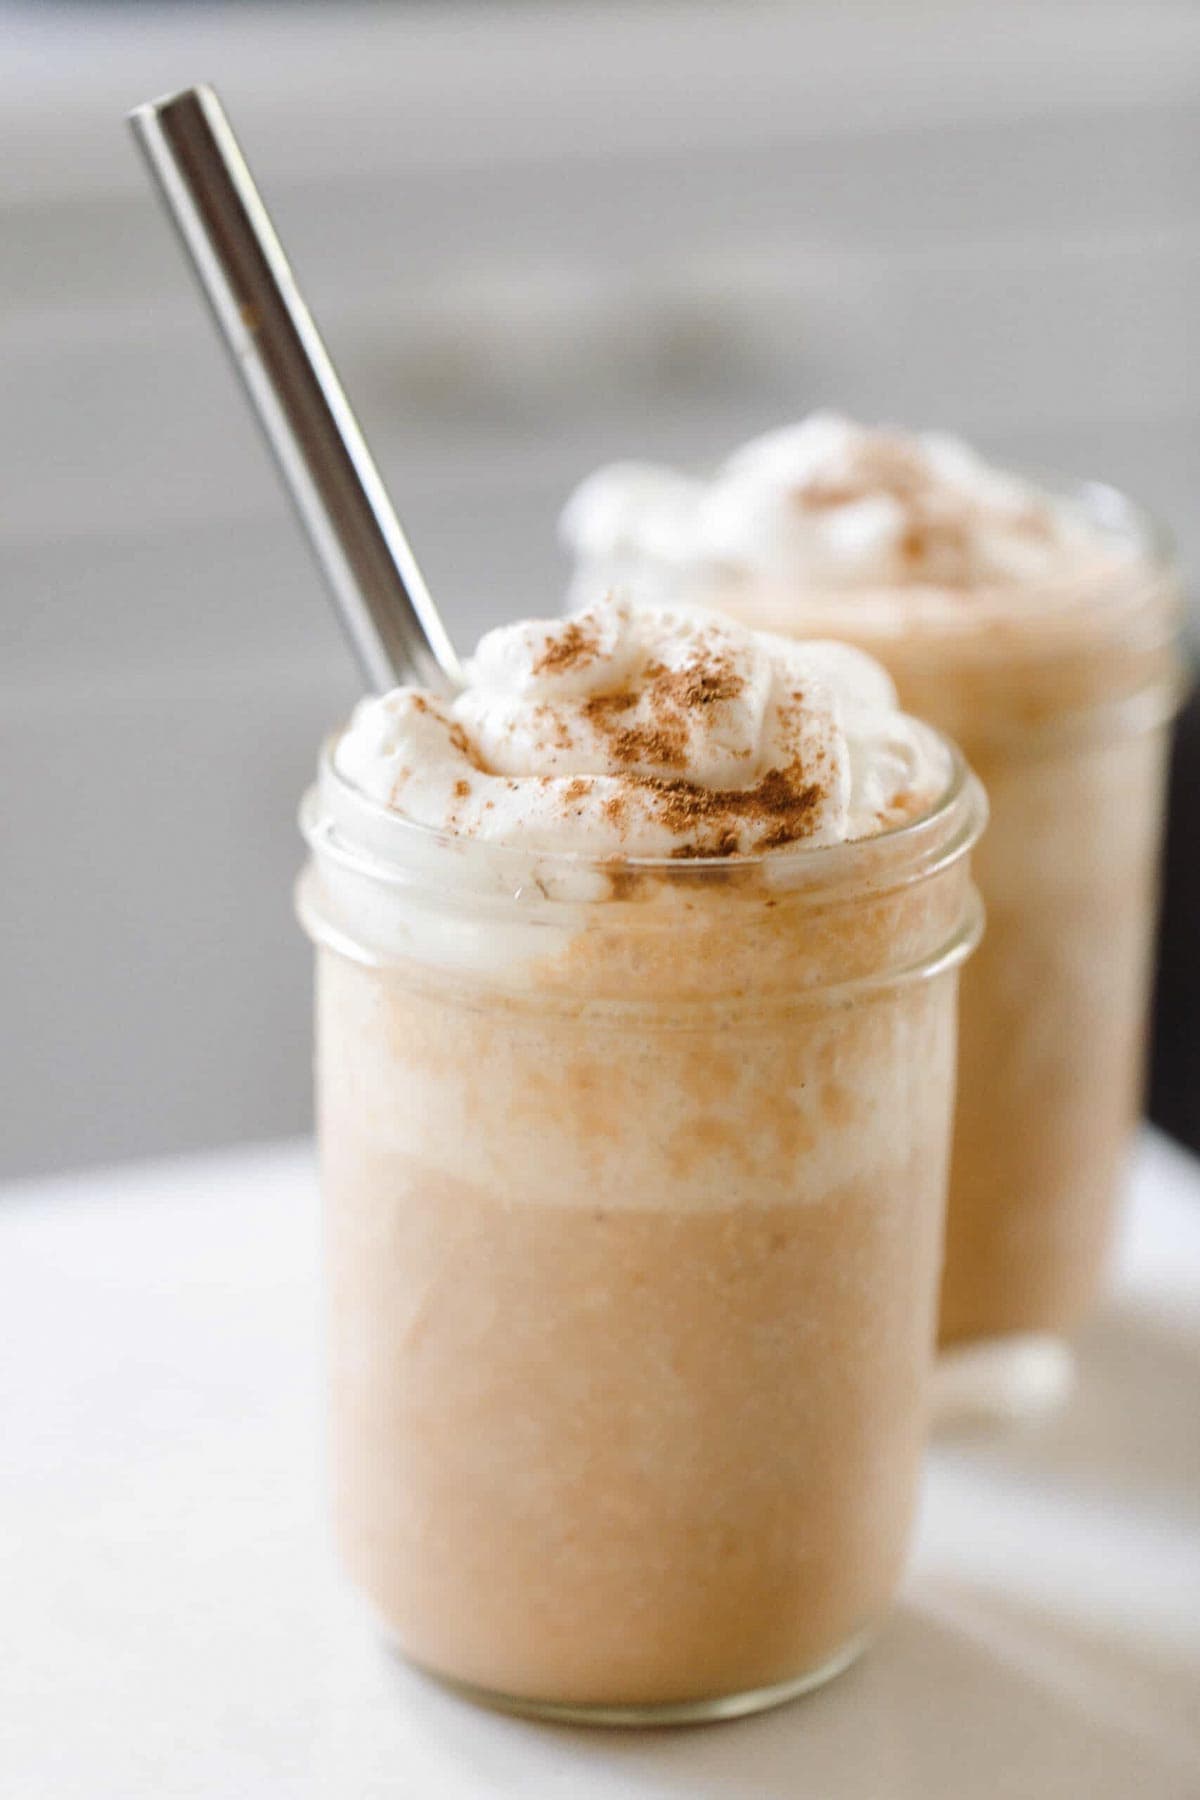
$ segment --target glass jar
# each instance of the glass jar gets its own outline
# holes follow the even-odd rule
[[[816,1685],[849,1663],[888,1606],[902,1568],[926,1419],[954,1077],[957,973],[981,930],[968,853],[985,816],[979,785],[954,752],[950,786],[927,815],[866,842],[725,861],[597,863],[442,836],[397,817],[351,788],[326,758],[302,816],[312,855],[299,887],[299,913],[318,950],[318,1109],[329,1279],[329,1355],[335,1528],[346,1569],[407,1658],[481,1700],[527,1713],[607,1721],[677,1721],[750,1712]]]
[[[1101,1285],[1115,1207],[1140,1106],[1169,727],[1181,694],[1178,587],[1163,533],[1131,502],[1108,487],[1039,480],[1039,487],[1073,503],[1120,554],[1066,579],[931,597],[913,589],[829,592],[721,577],[698,583],[704,601],[760,629],[800,637],[834,635],[863,648],[890,669],[904,707],[956,738],[987,789],[990,823],[974,867],[989,919],[986,940],[963,980],[961,1054],[941,1312],[941,1338],[951,1344],[1022,1332],[1066,1334],[1093,1308]]]

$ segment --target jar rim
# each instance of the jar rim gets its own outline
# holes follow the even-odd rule
[[[1131,545],[1141,550],[1147,563],[1155,566],[1172,565],[1178,551],[1174,533],[1161,515],[1118,485],[1092,476],[1072,476],[1040,464],[1016,465],[1012,473],[1055,498],[1083,502],[1089,518],[1115,532],[1120,531]]]
[[[1161,570],[1174,564],[1177,552],[1176,537],[1164,518],[1126,490],[1113,483],[1091,476],[1073,476],[1042,464],[1018,464],[1004,469],[1051,498],[1078,504],[1089,520],[1113,535],[1122,537],[1129,546],[1139,552],[1142,563],[1148,568]]]

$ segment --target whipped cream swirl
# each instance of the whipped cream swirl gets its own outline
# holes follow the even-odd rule
[[[988,464],[965,444],[951,436],[868,429],[834,413],[823,412],[746,444],[705,481],[653,464],[623,463],[600,469],[582,483],[564,509],[561,535],[578,560],[608,576],[646,567],[738,572],[823,589],[851,590],[922,586],[948,590],[996,589],[1068,575],[1098,558],[1129,554],[1072,505]]]
[[[468,685],[453,701],[406,686],[360,703],[335,749],[335,767],[357,789],[421,825],[502,844],[605,859],[745,855],[801,842],[827,844],[864,837],[923,812],[944,789],[950,772],[946,745],[933,731],[899,713],[891,679],[868,655],[832,642],[796,642],[752,631],[731,621],[680,610],[638,608],[609,597],[569,620],[520,622],[485,635],[467,669]]]

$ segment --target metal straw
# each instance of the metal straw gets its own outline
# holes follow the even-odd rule
[[[131,127],[204,290],[330,585],[345,629],[370,687],[379,691],[407,678],[446,692],[461,684],[461,668],[397,517],[215,91],[202,85],[139,106],[129,114]]]

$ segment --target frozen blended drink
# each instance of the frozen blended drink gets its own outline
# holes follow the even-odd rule
[[[485,637],[453,702],[410,687],[364,702],[326,754],[303,815],[312,857],[300,886],[301,914],[318,947],[318,1100],[329,1275],[332,1461],[337,1538],[346,1567],[405,1656],[478,1697],[524,1711],[597,1720],[714,1718],[767,1705],[817,1684],[848,1663],[889,1606],[906,1551],[932,1358],[954,1075],[957,972],[980,931],[968,853],[983,821],[980,787],[946,740],[898,711],[890,678],[856,649],[766,637],[737,624],[606,601],[568,622],[520,623]]]
[[[992,468],[954,438],[865,429],[838,415],[822,414],[744,446],[708,481],[644,464],[601,469],[578,490],[563,520],[579,562],[578,593],[618,575],[647,590],[712,606],[758,628],[802,637],[831,634],[865,648],[891,671],[903,705],[957,739],[987,789],[991,820],[975,866],[988,917],[987,939],[963,980],[959,1087],[941,1311],[942,1340],[967,1342],[1009,1333],[1066,1333],[1090,1311],[1100,1286],[1114,1206],[1139,1105],[1168,726],[1178,695],[1175,582],[1151,527],[1127,500],[1099,486],[1053,491]]]

